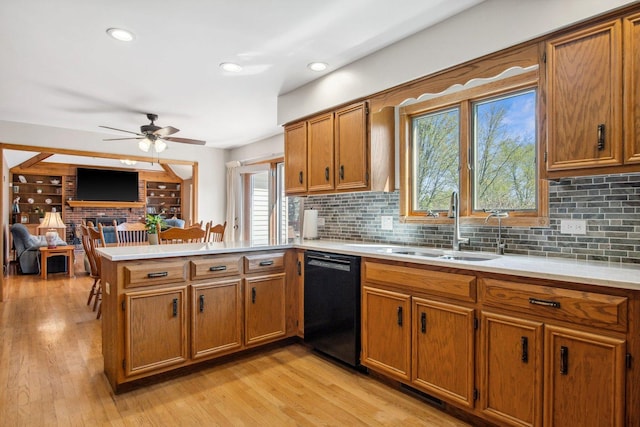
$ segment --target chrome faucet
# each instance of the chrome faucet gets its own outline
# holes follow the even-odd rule
[[[505,218],[509,216],[508,212],[497,209],[493,210],[490,210],[488,215],[485,220],[485,225],[491,217],[496,217],[498,221],[498,235],[496,241],[496,253],[503,256],[506,243],[502,242],[501,233],[501,222],[502,218]]]
[[[459,217],[459,199],[457,191],[453,191],[451,196],[448,217],[454,219],[454,226],[452,243],[452,247],[454,251],[459,251],[461,244],[469,244],[469,238],[460,238]]]

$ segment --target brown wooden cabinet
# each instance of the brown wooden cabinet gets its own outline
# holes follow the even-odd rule
[[[191,357],[195,359],[210,356],[235,350],[242,346],[242,293],[241,278],[223,279],[191,286]]]
[[[480,409],[486,416],[509,425],[520,426],[542,426],[542,340],[543,323],[483,311],[481,315],[480,380]]]
[[[549,171],[575,169],[622,164],[622,116],[620,101],[622,97],[622,66],[621,21],[615,20],[550,40],[547,44],[547,102],[548,150],[547,167]]]
[[[640,12],[623,19],[623,33],[624,37],[623,41],[624,73],[624,113],[625,133],[624,137],[625,141],[624,151],[625,157],[625,163],[631,164],[640,163]]]
[[[318,194],[345,191],[391,191],[395,190],[394,175],[394,111],[392,107],[373,114],[369,120],[368,102],[359,102],[285,127],[285,190],[288,195]]]
[[[414,297],[412,311],[413,316],[412,369],[412,383],[429,393],[456,402],[462,406],[473,407],[474,401],[474,334],[475,309]]]
[[[308,169],[308,192],[326,192],[334,189],[334,113],[328,113],[308,120],[308,128],[307,151],[308,159],[307,163]]]
[[[588,427],[605,426],[624,426],[625,357],[626,345],[624,340],[553,326],[545,326],[544,411],[544,426],[565,426],[572,425]]]
[[[286,332],[285,289],[285,273],[278,273],[265,276],[246,278],[245,301],[245,337],[246,345],[249,346],[270,341],[285,336]]]
[[[123,364],[125,377],[151,373],[164,370],[169,366],[179,365],[187,361],[187,293],[186,286],[176,286],[167,288],[129,292],[124,294],[124,336],[125,348]]]
[[[284,136],[285,174],[285,187],[287,194],[291,195],[300,194],[305,194],[307,190],[307,122],[300,122],[295,124],[285,127]]]
[[[117,261],[102,258],[103,309],[102,328],[105,374],[115,391],[122,384],[213,358],[237,352],[296,334],[297,305],[293,261],[293,251],[277,250],[150,259]]]
[[[411,353],[411,297],[407,294],[389,291],[368,286],[363,286],[362,291],[362,305],[361,309],[362,321],[361,329],[362,335],[361,363],[370,368],[387,374],[392,377],[406,381],[410,381]]]
[[[553,38],[546,43],[547,152],[547,177],[554,178],[568,176],[626,172],[635,172],[634,165],[640,163],[640,70],[640,13],[605,22]]]

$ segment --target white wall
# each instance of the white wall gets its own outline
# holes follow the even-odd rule
[[[25,145],[43,148],[61,148],[115,154],[124,156],[131,155],[139,156],[144,154],[138,149],[136,144],[105,142],[101,140],[107,135],[100,133],[89,132],[4,121],[0,121],[0,143]],[[225,218],[225,196],[224,192],[226,176],[225,169],[225,152],[221,149],[210,148],[181,144],[179,148],[171,147],[161,154],[161,157],[167,159],[193,161],[198,162],[198,218],[206,220],[213,218]]]
[[[488,0],[447,20],[344,67],[303,87],[282,95],[278,99],[278,123],[283,124],[304,116],[378,92],[400,84],[546,34],[558,29],[635,1],[628,0]]]
[[[284,134],[279,134],[274,136],[246,145],[229,150],[227,150],[227,161],[236,160],[242,162],[250,162],[258,160],[270,159],[284,156]]]

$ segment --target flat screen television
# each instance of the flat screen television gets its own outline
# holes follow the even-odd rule
[[[114,170],[102,169],[77,168],[77,178],[76,199],[82,201],[111,201],[134,202],[138,201],[138,171],[132,171]]]

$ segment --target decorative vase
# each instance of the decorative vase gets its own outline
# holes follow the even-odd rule
[[[47,244],[48,249],[56,248],[56,242],[59,236],[56,230],[50,230],[46,232],[45,237]]]
[[[148,240],[150,245],[157,245],[159,244],[158,235],[157,233],[152,233],[154,234],[149,233],[148,236]]]

